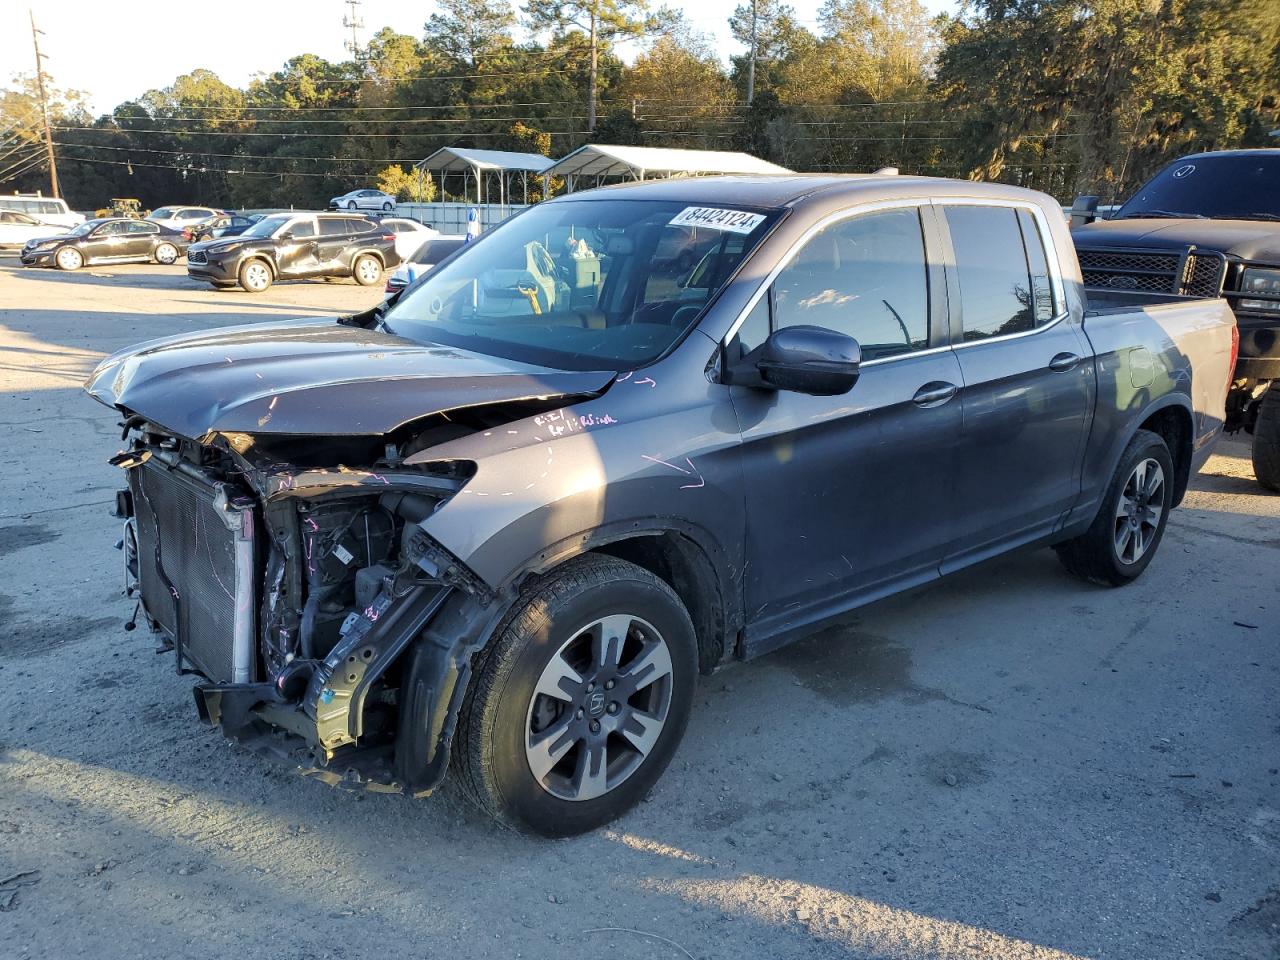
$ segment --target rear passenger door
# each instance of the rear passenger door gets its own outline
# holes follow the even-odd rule
[[[942,564],[944,573],[1053,532],[1079,493],[1083,444],[1095,393],[1091,351],[1079,328],[1079,318],[1068,314],[1056,255],[1043,215],[1036,206],[939,201],[940,220],[950,249],[948,274],[952,338],[961,369],[963,430],[956,475],[956,541]]]
[[[124,234],[125,240],[122,250],[122,255],[140,258],[144,257],[149,258],[160,230],[159,225],[147,221],[135,220],[124,225]]]

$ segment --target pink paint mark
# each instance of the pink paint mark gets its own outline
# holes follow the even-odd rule
[[[647,385],[651,387],[656,387],[656,383],[651,377],[646,377],[642,379],[634,381],[635,385]]]
[[[309,517],[304,520],[310,527],[311,531],[318,531],[318,523],[312,518]]]
[[[629,371],[617,377],[617,382],[621,382],[625,381],[629,379],[634,375],[634,371]]]
[[[369,476],[380,481],[385,485],[389,486],[389,482],[386,478],[381,475],[374,473],[370,473]]]

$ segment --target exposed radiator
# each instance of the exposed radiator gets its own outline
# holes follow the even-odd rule
[[[214,682],[249,682],[254,679],[256,590],[255,530],[253,501],[228,502],[227,487],[200,479],[193,467],[172,467],[155,456],[130,472],[138,543],[138,568],[143,605],[150,616],[175,643],[180,667],[188,666]]]

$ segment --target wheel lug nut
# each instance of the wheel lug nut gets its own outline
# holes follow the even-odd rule
[[[589,728],[592,734],[596,734],[600,732],[601,726],[598,721],[592,720]]]
[[[610,702],[607,708],[607,712],[612,715],[617,714],[620,708],[618,702]]]
[[[577,719],[582,719],[584,716],[584,710],[581,708],[579,708],[576,715]]]
[[[606,690],[612,690],[615,685],[615,680],[609,680],[604,685]]]
[[[596,685],[594,681],[592,681],[587,684],[586,688],[587,692],[592,692]]]

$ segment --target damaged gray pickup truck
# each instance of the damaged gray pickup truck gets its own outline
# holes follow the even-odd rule
[[[1063,215],[1049,196],[1001,186],[897,176],[685,179],[609,188],[538,203],[455,254],[387,306],[336,320],[253,324],[152,342],[108,357],[91,376],[86,390],[123,414],[128,447],[114,458],[129,480],[119,495],[129,591],[181,670],[201,675],[194,694],[201,716],[240,742],[295,750],[321,780],[420,794],[437,787],[451,763],[466,791],[500,821],[549,836],[580,833],[617,817],[647,793],[672,757],[688,721],[696,677],[728,659],[758,657],[854,608],[1018,547],[1054,544],[1070,572],[1112,586],[1132,581],[1152,561],[1169,515],[1220,432],[1234,348],[1234,320],[1222,300],[1087,304]]]

